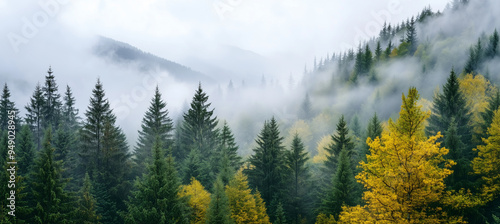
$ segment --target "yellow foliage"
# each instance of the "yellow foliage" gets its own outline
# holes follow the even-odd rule
[[[482,130],[480,125],[483,121],[481,116],[481,112],[484,112],[488,106],[488,96],[492,96],[497,89],[483,76],[479,74],[474,76],[471,74],[467,74],[464,78],[459,80],[460,86],[460,91],[463,93],[467,103],[467,105],[471,110],[472,115],[471,119],[473,128],[473,132],[476,134],[482,134],[487,130]],[[478,142],[482,139],[473,139]]]
[[[313,163],[324,163],[327,159],[328,152],[324,149],[327,148],[331,143],[332,145],[332,141],[331,136],[327,136],[329,135],[325,136],[318,142],[317,147],[317,153],[313,158]]]
[[[235,222],[237,224],[243,223],[256,224],[270,224],[268,215],[267,215],[264,203],[261,198],[260,194],[252,195],[248,185],[247,177],[246,177],[241,170],[236,173],[234,177],[226,187],[226,193],[228,197],[231,213],[231,217]]]
[[[332,117],[331,114],[333,112],[324,111],[323,112],[319,114],[315,117],[313,119],[310,126],[311,130],[313,131],[315,136],[320,136],[329,133],[333,131],[332,126],[334,126],[334,122]]]
[[[294,124],[290,129],[288,133],[288,135],[284,143],[287,146],[291,145],[293,139],[296,133],[297,134],[298,134],[306,147],[309,143],[313,138],[313,137],[309,124],[308,124],[303,120],[299,120],[294,123]]]
[[[208,208],[210,201],[210,192],[206,191],[199,181],[192,177],[190,185],[185,185],[181,186],[181,190],[178,194],[182,197],[188,197],[189,199],[188,203],[192,210],[193,210],[193,214],[190,223],[193,224],[204,224],[205,222],[206,212]]]
[[[486,139],[482,138],[485,145],[478,145],[476,150],[478,151],[478,156],[474,159],[472,163],[473,167],[475,173],[482,175],[482,179],[486,182],[482,189],[482,195],[484,196],[485,200],[490,201],[497,197],[500,193],[500,124],[500,110],[496,110],[494,114],[493,121],[491,125],[488,129],[488,133],[490,136]]]
[[[364,192],[363,198],[366,203],[364,207],[345,208],[340,217],[341,223],[437,223],[450,221],[440,207],[429,206],[442,200],[445,187],[444,178],[451,174],[449,167],[455,164],[452,160],[444,160],[443,156],[448,153],[448,149],[440,147],[436,140],[443,136],[439,134],[426,138],[424,132],[424,122],[429,116],[429,112],[423,112],[417,102],[419,95],[415,88],[411,88],[408,93],[408,97],[402,96],[402,105],[397,122],[390,120],[388,130],[384,130],[382,137],[374,140],[368,138],[367,142],[370,148],[371,155],[367,155],[367,162],[360,163],[363,170],[356,177],[368,190]],[[444,163],[444,167],[439,166]]]
[[[322,213],[321,213],[317,216],[315,224],[335,224],[337,223],[333,215],[329,214],[331,215],[328,216]]]

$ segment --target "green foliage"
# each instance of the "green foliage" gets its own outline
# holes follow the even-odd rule
[[[214,184],[213,191],[214,192],[211,196],[211,200],[208,208],[206,220],[206,224],[233,224],[234,222],[231,217],[231,210],[230,210],[228,198],[224,190],[224,185],[221,178],[217,178]]]
[[[325,148],[329,155],[327,155],[327,159],[325,163],[326,170],[324,171],[328,174],[327,177],[336,172],[337,166],[338,161],[336,157],[338,157],[342,149],[345,149],[347,152],[350,159],[353,153],[354,145],[350,136],[349,135],[349,130],[346,123],[343,114],[337,124],[336,134],[331,135],[332,143],[326,148]]]
[[[19,134],[17,138],[16,147],[16,154],[17,154],[16,158],[19,164],[23,164],[23,166],[20,166],[18,170],[18,175],[26,177],[31,171],[34,163],[35,157],[35,147],[33,141],[31,130],[30,130],[28,125],[23,125]]]
[[[162,223],[167,224],[184,223],[188,223],[187,208],[187,198],[179,196],[180,186],[180,182],[171,153],[170,152],[165,162],[163,155],[166,153],[161,148],[163,144],[157,136],[152,150],[153,158],[152,162],[148,167],[148,171],[141,179],[137,179],[135,183],[135,189],[132,194],[127,203],[127,208],[128,212],[122,213],[125,223]]]
[[[95,224],[99,223],[100,217],[96,212],[97,208],[97,202],[92,192],[93,190],[91,181],[88,173],[86,173],[83,181],[83,185],[79,192],[79,196],[75,213],[75,222],[79,223],[88,224],[95,223]]]
[[[16,107],[14,102],[10,100],[11,94],[9,89],[7,83],[5,83],[4,86],[0,99],[0,130],[7,130],[9,117],[8,111],[14,111],[15,113],[14,119],[13,119],[15,124],[18,125],[20,120],[19,117],[19,111]]]
[[[480,113],[481,116],[483,120],[484,121],[480,124],[482,132],[481,131],[480,139],[489,137],[487,130],[491,125],[493,120],[494,114],[494,113],[500,106],[500,90],[497,89],[495,95],[490,97],[488,101],[488,106],[485,111]]]
[[[25,108],[27,112],[25,120],[28,125],[33,133],[36,145],[37,151],[39,151],[41,147],[41,140],[43,133],[44,128],[42,123],[43,119],[43,108],[45,104],[45,98],[44,100],[42,89],[39,83],[38,83],[31,98],[29,104]]]
[[[283,187],[286,167],[285,166],[285,152],[283,144],[283,137],[280,136],[278,125],[274,117],[270,121],[266,121],[256,141],[257,146],[254,150],[254,154],[249,159],[250,165],[253,166],[245,171],[249,179],[250,185],[257,189],[262,193],[262,199],[269,204],[274,197],[278,197],[283,191]]]
[[[45,84],[42,88],[43,95],[45,104],[42,106],[43,122],[43,126],[46,127],[52,126],[53,128],[58,127],[60,119],[61,113],[61,108],[62,104],[60,100],[60,95],[58,92],[58,87],[55,80],[51,67],[49,67],[48,74],[45,78]]]
[[[172,136],[173,128],[173,124],[172,120],[168,115],[168,111],[166,108],[166,103],[162,100],[160,91],[156,86],[155,94],[151,101],[150,105],[142,120],[141,129],[138,133],[139,133],[137,145],[134,153],[135,157],[134,160],[137,165],[137,174],[142,175],[147,170],[145,164],[152,160],[151,148],[152,148],[155,138],[159,137],[163,144],[162,148],[170,148],[173,144]]]
[[[219,147],[216,156],[214,156],[215,161],[212,163],[215,164],[220,163],[226,155],[229,162],[230,167],[234,170],[238,170],[242,165],[241,157],[238,154],[238,147],[235,141],[235,139],[231,130],[226,121],[224,123],[222,130],[218,138],[218,143]],[[220,164],[217,170],[217,174],[221,172],[222,167]]]

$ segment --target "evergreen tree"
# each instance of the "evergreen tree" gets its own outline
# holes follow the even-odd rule
[[[49,66],[48,74],[45,78],[45,84],[42,88],[43,95],[45,104],[42,108],[44,126],[46,127],[51,126],[55,128],[58,127],[61,114],[61,108],[62,104],[60,100],[60,95],[58,92],[58,87],[56,83],[55,78],[51,69]]]
[[[344,149],[341,150],[339,157],[337,157],[338,161],[338,166],[334,176],[332,175],[331,183],[331,187],[323,199],[321,209],[323,214],[332,215],[337,218],[342,210],[342,206],[352,206],[356,204],[354,196],[355,182],[354,175],[351,166],[351,160],[348,155],[348,151]]]
[[[51,143],[52,141],[52,134],[50,126],[45,133],[43,144],[43,148],[39,153],[35,162],[33,171],[31,175],[32,181],[30,181],[32,188],[32,192],[34,199],[36,205],[33,212],[34,218],[29,223],[38,223],[42,224],[47,223],[65,223],[69,217],[71,206],[69,201],[70,199],[68,193],[63,190],[67,181],[61,178],[61,170],[60,161],[54,161],[54,149]]]
[[[274,197],[281,198],[281,194],[283,190],[284,177],[286,176],[285,169],[285,161],[284,157],[285,153],[283,145],[283,137],[280,136],[278,125],[274,117],[270,121],[266,121],[263,128],[260,133],[256,142],[258,146],[253,150],[254,154],[249,159],[250,165],[254,167],[251,169],[245,170],[247,174],[251,185],[262,193],[262,199],[269,204]]]
[[[65,130],[71,132],[69,133],[74,133],[79,129],[80,117],[78,117],[78,114],[79,110],[75,108],[75,99],[72,92],[70,87],[66,85],[66,91],[64,97],[64,102],[62,106],[61,113],[61,121],[64,126]]]
[[[7,130],[8,124],[9,119],[10,121],[9,115],[13,116],[13,120],[16,125],[16,126],[20,124],[19,121],[19,111],[16,107],[14,102],[10,100],[11,94],[9,89],[8,88],[7,83],[5,83],[1,96],[0,101],[0,130],[4,130],[3,131]],[[9,110],[14,112],[14,114],[9,114]]]
[[[287,185],[287,200],[285,205],[287,212],[293,220],[293,223],[297,224],[300,223],[300,219],[308,216],[311,206],[309,199],[311,189],[310,186],[310,177],[309,168],[306,163],[307,163],[309,157],[304,145],[298,135],[296,133],[292,141],[291,150],[287,152],[286,165],[290,172],[289,182]]]
[[[382,58],[382,53],[383,55],[382,49],[380,43],[380,41],[377,41],[377,43],[375,51],[375,63],[378,63]]]
[[[18,163],[23,165],[18,167],[18,175],[25,177],[31,172],[35,159],[35,148],[31,131],[27,125],[23,125],[19,134],[17,138],[16,147],[16,158]]]
[[[482,118],[481,129],[481,135],[478,139],[486,138],[489,137],[487,133],[487,129],[489,128],[493,120],[494,114],[494,113],[500,106],[500,90],[497,89],[495,95],[491,97],[488,101],[488,106],[485,111],[480,113],[480,114]]]
[[[237,150],[238,152],[238,147],[235,142],[235,139],[233,135],[231,130],[228,125],[225,121],[221,132],[219,138],[219,148],[217,157],[216,157],[218,161],[222,161],[226,155],[228,160],[229,158],[230,165],[233,170],[238,170],[242,165],[241,157],[238,155]],[[219,173],[222,167],[219,167],[218,169]],[[217,162],[216,160],[215,163]]]
[[[326,167],[325,173],[327,173],[327,177],[334,173],[337,169],[337,157],[339,156],[340,152],[344,147],[347,152],[348,156],[351,159],[353,154],[354,144],[349,134],[349,130],[346,123],[343,115],[342,115],[337,125],[336,134],[331,136],[332,142],[325,150],[328,152],[327,159],[325,162],[325,169]]]
[[[374,113],[374,115],[370,120],[368,124],[366,135],[367,134],[366,138],[375,139],[382,136],[382,131],[383,131],[381,123],[376,113]],[[370,153],[369,152],[369,147],[365,140],[364,142],[365,148],[365,152],[362,152],[362,161],[366,161],[366,154]]]
[[[412,17],[406,28],[406,39],[405,41],[410,44],[409,45],[408,53],[411,55],[413,55],[414,54],[416,50],[418,45],[417,40],[415,22],[416,22],[414,18],[415,17]]]
[[[92,184],[88,173],[86,173],[84,178],[83,185],[79,192],[80,196],[77,202],[77,207],[75,213],[75,220],[77,223],[90,224],[94,224],[99,223],[100,217],[96,212],[97,208],[97,203],[95,198],[92,193]]]
[[[488,47],[486,51],[486,56],[490,58],[494,58],[497,55],[498,51],[498,46],[500,38],[498,33],[496,29],[495,30],[491,37],[489,39],[489,43]]]
[[[286,220],[286,218],[282,203],[280,202],[279,201],[274,215],[275,218],[273,224],[283,224],[287,223]]]
[[[41,88],[39,83],[38,83],[28,105],[25,108],[27,112],[25,121],[29,125],[31,130],[33,133],[37,149],[38,152],[41,147],[41,139],[43,136],[43,132],[44,128],[43,123],[43,109],[45,104],[45,100],[43,96],[42,88]]]
[[[213,163],[214,152],[217,147],[217,143],[218,131],[216,127],[218,123],[217,118],[213,116],[214,110],[210,110],[211,103],[208,103],[208,97],[201,87],[201,83],[200,83],[191,103],[191,107],[189,109],[183,116],[184,122],[181,128],[182,134],[181,139],[182,151],[189,153],[193,150],[196,150],[204,160]],[[201,171],[203,176],[207,176],[207,180],[211,180],[215,176],[212,169],[203,169]],[[210,182],[201,181],[202,185],[206,185]],[[218,167],[215,164],[210,164],[212,168]],[[181,160],[184,160],[188,154],[182,156]]]
[[[373,62],[372,53],[368,45],[369,44],[366,44],[364,53],[363,62],[363,73],[368,73],[370,70],[372,66]]]
[[[208,163],[200,158],[201,155],[197,148],[193,148],[195,149],[192,149],[188,156],[185,160],[184,162],[183,175],[182,182],[186,184],[190,182],[191,178],[193,177],[202,182],[203,183],[209,183],[210,181],[207,175],[206,170],[210,168]]]
[[[217,178],[214,184],[213,194],[211,196],[211,200],[208,208],[206,220],[206,224],[233,224],[234,222],[231,217],[231,210],[230,210],[228,198],[224,190],[224,185],[221,178]]]
[[[138,142],[134,153],[139,175],[146,171],[145,166],[152,158],[151,151],[152,145],[156,136],[159,136],[160,140],[165,144],[161,147],[167,149],[173,146],[172,134],[173,130],[173,124],[172,119],[168,117],[168,111],[166,108],[166,103],[162,100],[160,92],[157,85],[155,92],[155,94],[148,109],[144,115],[139,133]]]
[[[356,114],[354,114],[351,119],[351,127],[352,133],[353,135],[358,137],[361,136],[361,127],[358,115]]]
[[[392,46],[392,41],[389,41],[389,42],[383,54],[383,58],[386,60],[388,60],[390,57],[392,51],[393,45]]]
[[[136,180],[135,185],[136,190],[132,192],[132,195],[127,203],[128,212],[122,214],[126,223],[154,223],[165,224],[188,223],[187,214],[187,198],[179,196],[180,186],[180,182],[171,153],[169,153],[165,162],[164,156],[165,152],[161,148],[163,144],[160,140],[160,137],[157,137],[152,149],[153,161],[148,167],[149,172],[144,175],[141,180]]]

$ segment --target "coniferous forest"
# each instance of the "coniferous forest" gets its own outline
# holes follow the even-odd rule
[[[160,82],[148,97],[148,108],[135,108],[142,113],[137,133],[137,139],[129,139],[127,130],[119,125],[119,117],[108,96],[107,87],[115,85],[96,78],[88,99],[75,98],[74,91],[77,87],[58,82],[57,67],[47,65],[48,69],[40,79],[24,105],[14,100],[10,83],[4,82],[0,97],[0,161],[4,170],[0,175],[0,223],[143,223],[239,224],[244,223],[302,224],[355,223],[500,223],[500,69],[494,66],[500,62],[499,34],[495,27],[489,27],[490,32],[475,35],[475,41],[457,50],[446,49],[461,37],[450,37],[445,29],[431,39],[426,35],[426,27],[446,16],[473,11],[471,1],[454,1],[445,12],[435,12],[428,7],[415,16],[396,24],[385,23],[379,35],[359,44],[357,48],[315,59],[311,69],[304,68],[304,78],[296,84],[290,80],[290,92],[298,91],[301,96],[280,104],[293,115],[285,117],[270,113],[252,115],[251,109],[238,119],[225,118],[215,105],[220,105],[221,99],[238,98],[245,89],[265,92],[278,86],[263,78],[258,87],[230,82],[224,93],[207,91],[204,81],[198,82],[180,116],[174,116],[168,109],[169,101],[177,95],[165,95]],[[454,61],[452,66],[445,61],[446,55],[435,55],[436,48],[447,54],[461,54],[467,59]],[[404,69],[413,69],[418,79],[405,77]],[[353,93],[370,92],[367,97],[351,98]],[[401,77],[387,77],[395,69],[400,69]],[[85,102],[86,108],[78,108],[78,102]]]

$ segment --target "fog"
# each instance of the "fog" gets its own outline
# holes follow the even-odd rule
[[[80,117],[84,117],[91,93],[98,77],[103,84],[106,94],[118,118],[118,125],[125,131],[131,146],[134,146],[141,119],[158,84],[172,119],[179,119],[200,83],[180,81],[167,72],[160,69],[145,72],[140,70],[141,65],[134,63],[116,63],[94,54],[93,49],[100,35],[127,43],[144,51],[189,67],[214,79],[214,84],[202,83],[202,87],[207,91],[216,114],[221,121],[228,121],[241,147],[248,150],[264,121],[272,116],[278,118],[285,134],[296,119],[299,106],[306,93],[310,93],[313,109],[316,114],[326,110],[333,112],[332,131],[339,114],[359,115],[363,124],[376,111],[384,120],[397,113],[402,95],[410,86],[416,86],[424,98],[432,100],[433,91],[443,84],[452,67],[461,72],[468,55],[468,49],[482,33],[489,35],[500,25],[496,17],[500,9],[495,1],[471,2],[470,7],[456,11],[445,8],[448,0],[431,1],[387,0],[365,1],[328,1],[324,0],[304,1],[232,1],[218,0],[201,2],[192,0],[158,1],[102,1],[98,0],[82,1],[43,0],[36,3],[13,1],[0,1],[0,28],[3,38],[0,42],[0,78],[8,84],[17,107],[25,114],[24,109],[37,83],[43,84],[48,67],[52,66],[61,96],[68,84],[73,90]],[[311,70],[314,59],[356,48],[360,42],[367,42],[375,50],[371,38],[376,37],[384,21],[395,24],[417,14],[426,6],[445,13],[417,26],[418,43],[429,43],[427,54],[435,63],[423,74],[421,61],[415,57],[398,60],[376,67],[380,82],[375,85],[362,81],[356,86],[347,86],[339,82],[329,85],[335,78],[335,68],[304,78],[304,66]],[[492,63],[485,65],[492,74],[498,74],[500,66]],[[377,95],[383,99],[383,105],[377,100]],[[396,36],[392,42],[400,44]],[[231,80],[234,90],[228,87]]]

